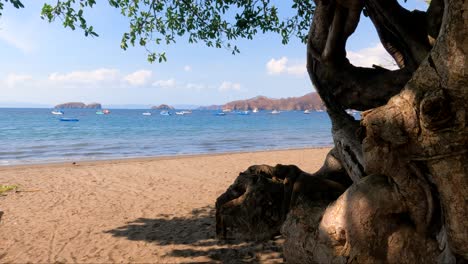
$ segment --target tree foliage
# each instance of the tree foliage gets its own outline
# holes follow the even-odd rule
[[[297,37],[305,43],[310,22],[313,14],[314,6],[312,1],[293,0],[290,4],[294,15],[287,17],[282,17],[276,4],[269,0],[211,0],[197,1],[165,0],[161,1],[151,0],[109,0],[108,4],[112,7],[119,9],[121,14],[129,19],[129,30],[123,34],[120,46],[124,50],[131,46],[139,45],[147,49],[149,62],[157,61],[161,62],[166,60],[165,53],[157,48],[158,44],[168,45],[174,43],[184,35],[189,43],[203,43],[210,47],[225,48],[235,54],[240,51],[233,41],[240,38],[251,39],[258,33],[272,32],[280,35],[283,44],[287,44],[292,37]],[[60,19],[64,27],[74,30],[78,28],[84,31],[85,36],[99,36],[93,26],[87,23],[86,10],[96,5],[96,0],[59,0],[54,5],[45,3],[42,9],[41,17],[50,22]],[[10,2],[16,9],[24,7],[20,0],[3,0],[7,3]],[[3,2],[0,0],[0,11],[3,7]]]

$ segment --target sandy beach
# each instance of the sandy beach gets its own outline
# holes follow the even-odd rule
[[[0,184],[14,184],[19,186],[16,192],[12,191],[0,197],[0,210],[4,212],[0,225],[0,263],[181,263],[204,262],[234,263],[251,262],[274,263],[283,262],[280,252],[281,238],[264,243],[228,242],[215,239],[214,203],[217,197],[225,191],[241,171],[254,164],[297,164],[303,171],[313,172],[320,168],[329,148],[244,153],[106,161],[6,167],[0,167]]]

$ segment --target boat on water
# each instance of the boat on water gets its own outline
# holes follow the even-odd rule
[[[304,112],[304,114],[310,114],[312,112],[310,110],[306,109]]]
[[[160,112],[160,115],[166,116],[170,116],[172,114],[168,111],[164,110]]]
[[[150,116],[153,114],[150,112],[143,112],[142,115],[146,116]]]
[[[246,110],[248,111],[240,111],[236,113],[239,115],[250,115],[250,111]]]
[[[106,109],[105,109],[101,111],[105,114],[110,114],[110,110]]]
[[[270,114],[276,115],[274,114],[280,114],[280,111],[276,110],[273,110]]]
[[[65,113],[62,111],[58,110],[54,110],[50,112],[54,115],[62,115]]]
[[[231,112],[232,110],[228,108],[224,109],[223,108],[222,112],[227,113],[227,112]]]
[[[60,121],[69,122],[77,122],[80,120],[77,118],[60,118]]]
[[[254,108],[252,112],[254,113],[258,113],[259,112],[258,108]]]
[[[321,109],[317,109],[316,112],[323,112],[325,111]]]
[[[96,111],[96,115],[104,115],[104,112],[100,110],[98,111]]]
[[[217,116],[224,116],[227,114],[224,112],[218,112],[214,114]]]
[[[183,115],[192,114],[192,112],[191,111],[183,110],[184,111],[175,112],[176,115]]]

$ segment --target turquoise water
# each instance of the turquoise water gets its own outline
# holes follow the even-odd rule
[[[298,112],[283,112],[278,115],[272,115],[265,111],[248,115],[239,115],[232,113],[222,116],[216,116],[214,111],[193,111],[193,115],[181,115],[161,116],[158,111],[151,111],[153,115],[149,116],[141,115],[148,110],[112,110],[110,115],[96,115],[94,110],[65,110],[65,116],[53,116],[50,109],[0,109],[0,165],[5,165],[122,158],[229,152],[332,146],[330,119],[325,112],[318,113],[314,112],[308,115]],[[60,122],[61,117],[79,118],[79,122]]]

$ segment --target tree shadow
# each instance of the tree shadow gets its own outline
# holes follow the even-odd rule
[[[212,206],[208,206],[192,210],[190,216],[184,217],[172,217],[169,215],[160,215],[156,218],[152,219],[148,218],[139,218],[129,222],[125,225],[111,230],[105,231],[115,237],[123,237],[133,241],[144,241],[163,246],[168,245],[181,245],[185,247],[173,249],[165,255],[168,257],[187,258],[188,263],[193,257],[204,257],[214,262],[223,263],[255,263],[264,262],[277,263],[282,262],[282,239],[278,237],[274,240],[263,242],[248,242],[237,240],[217,240],[215,230],[215,211]]]

